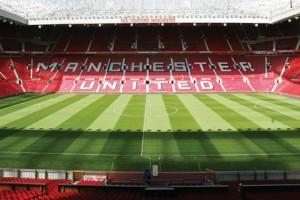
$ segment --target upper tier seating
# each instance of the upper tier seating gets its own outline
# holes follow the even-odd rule
[[[16,26],[11,26],[7,24],[0,24],[1,31],[0,36],[0,51],[21,52],[80,52],[84,53],[89,52],[121,52],[154,51],[166,52],[175,51],[233,51],[256,50],[266,50],[270,51],[283,50],[294,50],[299,47],[299,35],[296,31],[299,24],[297,22],[288,24],[280,24],[276,27],[270,26],[266,27],[262,26],[256,27],[252,25],[234,26],[230,27],[216,26],[207,27],[203,26],[163,26],[165,27],[153,26],[114,27],[108,26],[100,27],[96,26],[86,27],[80,27],[76,26],[71,28],[46,26],[40,29],[36,27]]]

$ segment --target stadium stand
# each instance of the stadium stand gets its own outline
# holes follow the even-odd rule
[[[130,200],[137,199],[179,199],[197,199],[201,198],[210,200],[221,199],[241,200],[248,199],[260,200],[261,199],[274,199],[274,194],[276,194],[276,199],[281,200],[288,198],[293,200],[299,198],[299,180],[267,180],[245,181],[225,181],[217,183],[212,183],[210,178],[213,178],[213,174],[200,177],[195,173],[190,176],[183,173],[164,174],[157,179],[151,181],[150,185],[145,185],[144,181],[132,178],[140,178],[141,173],[130,173],[118,172],[109,175],[111,180],[106,182],[99,181],[83,180],[73,183],[68,180],[53,180],[43,179],[21,178],[0,178],[0,200],[19,200],[32,199],[55,200],[66,199],[70,200],[93,199],[126,199]]]
[[[291,52],[296,51],[299,41],[296,31],[278,32],[282,27],[292,29],[296,24],[283,24],[274,28],[255,27],[248,25],[228,27],[215,26],[211,27],[178,27],[174,26],[162,27],[117,27],[101,27],[101,30],[94,28],[84,29],[77,27],[71,29],[60,27],[47,27],[36,32],[32,27],[1,25],[6,31],[1,34],[0,40],[3,47],[0,70],[0,86],[5,89],[1,91],[1,96],[8,96],[26,92],[37,92],[41,93],[64,92],[128,93],[190,93],[213,92],[274,92],[295,95],[299,95],[298,87],[299,69],[298,55]],[[43,48],[38,46],[33,38],[39,35]],[[31,52],[38,52],[47,53],[46,55],[40,54],[32,55]],[[8,35],[13,42],[5,43]],[[290,52],[290,55],[282,55],[286,51]],[[18,36],[13,33],[19,31]],[[10,57],[5,56],[13,52]],[[21,51],[23,55],[17,56]],[[112,29],[114,34],[109,34]],[[18,46],[24,46],[22,50]],[[46,30],[49,35],[45,36]],[[159,54],[150,53],[155,51]]]
[[[49,59],[33,59],[34,64],[31,69],[26,68],[28,59],[14,61],[14,65],[4,61],[3,60],[1,85],[7,85],[6,90],[2,91],[2,96],[6,96],[19,93],[28,92],[39,92],[43,93],[58,92],[86,92],[123,93],[159,93],[163,92],[167,93],[174,92],[182,93],[187,92],[193,93],[198,92],[274,92],[289,93],[290,84],[297,86],[298,77],[293,72],[298,70],[298,65],[294,62],[290,64],[288,59],[297,60],[297,57],[274,56],[270,57],[252,56],[224,56],[208,57],[182,56],[147,58],[135,57],[101,58],[99,59],[95,56],[90,56],[85,59],[81,59],[77,56],[54,57]],[[272,65],[272,69],[266,69],[265,59]],[[290,94],[294,94],[292,86]],[[145,68],[149,65],[149,71]]]
[[[26,93],[99,93],[114,94],[131,93],[136,94],[159,93],[163,94],[184,93],[275,93],[300,97],[300,37],[299,14],[300,0],[281,1],[277,0],[268,0],[273,5],[260,1],[228,1],[221,3],[217,0],[203,1],[150,1],[153,3],[135,0],[133,5],[129,5],[127,0],[120,1],[114,0],[107,1],[97,0],[91,1],[75,0],[68,3],[54,0],[57,4],[53,7],[46,1],[30,1],[2,0],[0,6],[0,98]],[[300,199],[300,171],[214,171],[202,168],[197,159],[197,170],[205,170],[200,172],[166,172],[162,170],[159,175],[147,176],[141,172],[101,172],[95,176],[94,172],[42,170],[0,169],[0,200],[87,200],[91,199],[110,200],[149,200],[171,199],[184,200],[204,199],[209,200],[273,200]],[[277,131],[291,128],[295,131],[299,131],[297,115],[289,124],[287,116],[281,121],[261,113],[260,118],[266,125],[252,121],[262,106],[255,105],[249,120],[246,114],[241,116],[252,123],[257,131],[271,131],[270,124],[274,124],[274,131],[277,125]],[[14,121],[4,122],[3,141],[13,128],[13,136],[30,130],[35,131],[34,123],[20,129],[15,125],[28,116],[24,115]],[[226,120],[212,109],[217,120],[224,122],[224,130],[218,128],[218,132],[235,130],[243,135],[242,125],[235,126],[231,122],[235,117]],[[287,151],[282,154],[273,149],[269,152],[264,151],[266,155],[285,155],[294,156],[299,154],[296,144],[287,144]],[[38,110],[27,118],[33,122],[39,118],[41,113],[49,114],[60,113],[51,107],[58,106],[50,103],[47,108],[51,111]],[[145,110],[142,132],[141,158],[143,156],[145,123],[149,118]],[[91,125],[99,120],[94,119],[81,126],[78,134],[87,129],[92,132]],[[22,150],[11,152],[2,150],[4,154],[36,154],[27,150],[24,145]],[[77,113],[85,115],[96,105],[88,99],[86,105],[88,109]],[[168,132],[184,130],[172,127],[172,123],[168,118],[172,113],[167,112]],[[73,104],[68,99],[57,103],[62,108]],[[39,127],[40,135],[46,130],[45,138],[53,132]],[[219,111],[234,111],[242,107],[247,111],[246,106],[240,106],[234,109],[228,108]],[[282,116],[292,110],[292,103],[286,112],[281,111]],[[209,100],[220,104],[216,97]],[[44,136],[34,139],[41,143]],[[200,122],[199,131],[206,128]],[[45,157],[56,153],[45,152]],[[275,117],[276,111],[269,109],[266,113],[272,111]],[[61,124],[57,127],[61,130],[65,127]],[[246,153],[238,152],[242,158]],[[114,170],[114,160],[110,169]],[[18,143],[12,140],[11,146]],[[165,6],[162,10],[158,3]],[[107,129],[109,134],[114,129]],[[216,158],[216,153],[209,156]],[[84,104],[80,101],[74,105]],[[67,120],[73,120],[70,115]],[[259,152],[257,156],[265,155]],[[208,133],[214,129],[207,129]],[[179,146],[179,153],[183,155]],[[201,117],[206,116],[199,112]]]

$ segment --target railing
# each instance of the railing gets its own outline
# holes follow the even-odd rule
[[[0,52],[0,56],[11,56],[34,55],[52,55],[50,56],[57,55],[65,56],[70,55],[82,55],[87,56],[92,55],[90,56],[97,55],[110,56],[117,55],[115,56],[126,55],[133,55],[137,56],[141,55],[204,55],[202,56],[209,55],[226,55],[230,56],[249,55],[258,55],[263,56],[267,55],[271,56],[282,55],[300,55],[300,50],[279,50],[275,51],[269,50],[260,50],[258,51],[97,51],[91,52],[71,51],[73,52],[67,51],[54,52],[32,51],[23,51],[25,52],[17,51],[4,51]]]
[[[214,182],[239,181],[271,181],[276,180],[283,181],[296,180],[300,180],[300,170],[291,171],[287,171],[283,170],[282,171],[274,170],[268,170],[264,171],[207,171],[185,172],[160,172],[158,176],[152,178],[152,181],[156,181],[161,182],[162,180],[166,180],[170,182],[175,182],[181,180],[180,182],[185,183],[196,181],[197,179],[201,179],[209,177],[215,179]],[[98,180],[111,179],[118,182],[127,181],[131,180],[136,182],[144,180],[143,173],[142,171],[123,172],[121,171],[108,172],[102,171],[82,171],[60,170],[34,169],[8,169],[0,169],[0,177],[25,178],[56,179],[68,179],[73,181],[77,181],[83,179],[87,177],[91,180]]]

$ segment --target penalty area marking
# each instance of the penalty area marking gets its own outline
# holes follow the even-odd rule
[[[87,153],[65,153],[45,152],[40,152],[26,151],[22,152],[4,151],[0,151],[0,154],[18,154],[39,155],[54,155],[61,156],[59,155],[70,156],[96,156],[117,157],[165,157],[169,157],[167,158],[176,157],[226,157],[234,157],[255,156],[299,156],[300,152],[296,153],[279,153],[281,152],[276,153],[272,153],[268,154],[267,153],[247,154],[208,154],[180,155],[175,155],[177,154],[171,155],[157,155],[145,154],[141,155],[135,154],[126,155],[114,154],[107,154]]]

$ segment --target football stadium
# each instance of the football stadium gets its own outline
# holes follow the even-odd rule
[[[0,200],[78,200],[93,199],[132,200],[143,199],[160,200],[164,199],[249,200],[273,200],[300,199],[300,0],[68,0],[0,0]]]

